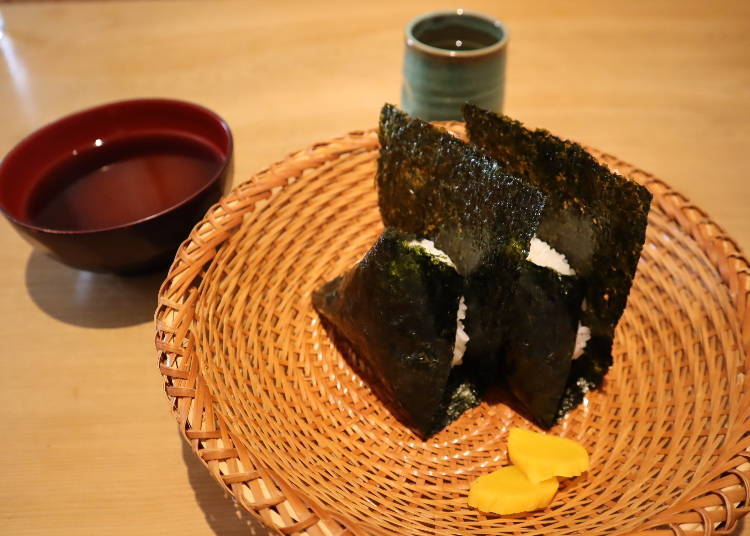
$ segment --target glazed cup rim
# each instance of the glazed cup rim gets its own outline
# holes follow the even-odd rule
[[[477,11],[460,9],[453,9],[436,10],[422,14],[410,20],[405,27],[405,41],[407,46],[433,56],[438,56],[448,58],[476,58],[491,55],[501,50],[507,45],[509,34],[507,27],[498,19]],[[480,19],[500,29],[502,35],[497,42],[483,48],[472,50],[450,50],[431,46],[419,40],[413,33],[414,28],[423,21],[437,17],[451,15],[468,16]]]

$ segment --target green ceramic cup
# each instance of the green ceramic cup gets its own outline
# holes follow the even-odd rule
[[[502,112],[508,31],[502,23],[486,15],[468,10],[457,9],[431,12],[417,17],[409,22],[405,29],[404,81],[402,88],[401,107],[409,114],[429,121],[444,120],[461,120],[461,106],[467,102],[498,113]]]

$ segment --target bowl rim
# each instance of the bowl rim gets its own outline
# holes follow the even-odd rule
[[[189,195],[178,202],[160,211],[141,218],[110,226],[87,229],[58,229],[36,225],[10,214],[0,198],[0,212],[12,223],[26,229],[40,233],[56,235],[89,235],[128,228],[156,219],[189,203],[216,184],[225,173],[233,157],[234,145],[233,134],[228,124],[222,117],[212,110],[202,105],[187,100],[159,97],[141,97],[143,98],[124,99],[107,102],[75,111],[45,123],[38,127],[18,141],[0,160],[0,172],[11,159],[33,145],[40,136],[51,127],[80,116],[99,113],[107,109],[124,107],[141,104],[184,106],[200,113],[209,118],[223,130],[227,137],[227,145],[226,154],[215,153],[220,157],[220,164],[209,180],[199,188]]]

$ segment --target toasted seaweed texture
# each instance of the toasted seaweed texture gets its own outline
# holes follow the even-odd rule
[[[438,418],[431,431],[428,435],[433,435],[462,415],[465,411],[474,407],[478,406],[481,401],[481,389],[471,371],[465,366],[459,366],[452,369],[449,376],[448,385],[445,392],[444,397],[437,413]]]
[[[313,305],[348,341],[355,352],[381,384],[374,392],[399,406],[397,416],[405,416],[408,424],[423,437],[431,435],[469,408],[478,403],[479,398],[475,388],[461,377],[459,371],[451,369],[456,331],[456,316],[463,285],[462,280],[453,267],[441,261],[422,248],[408,245],[413,235],[387,229],[360,262],[344,274],[320,287],[313,295]]]
[[[643,244],[652,194],[647,189],[610,171],[578,144],[555,137],[545,130],[529,130],[517,121],[488,112],[471,105],[465,105],[464,115],[470,140],[500,162],[506,172],[519,175],[544,192],[548,198],[537,233],[538,237],[566,256],[576,273],[586,281],[585,306],[581,322],[591,329],[592,337],[583,356],[574,361],[562,403],[560,415],[579,403],[587,391],[600,385],[612,361],[611,348],[615,328],[624,310]]]
[[[467,307],[465,329],[470,338],[464,360],[484,378],[495,378],[499,347],[507,335],[509,307],[522,263],[527,256],[530,240],[536,231],[544,203],[544,196],[533,186],[505,172],[495,160],[448,133],[418,119],[412,118],[387,103],[381,111],[379,137],[381,148],[376,177],[381,215],[386,226],[433,240],[437,247],[448,254],[465,280],[465,299]]]
[[[532,418],[543,427],[549,428],[556,422],[561,400],[565,390],[570,371],[584,290],[583,280],[576,276],[562,275],[549,268],[541,267],[527,261],[523,263],[513,303],[515,314],[512,325],[513,336],[509,338],[505,353],[504,372],[509,389],[525,407]]]

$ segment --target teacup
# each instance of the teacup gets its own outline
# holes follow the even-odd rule
[[[478,12],[457,9],[431,12],[415,18],[408,23],[405,30],[404,82],[403,81],[401,107],[409,114],[429,121],[461,119],[461,106],[468,102],[498,113],[502,112],[508,31],[501,22]]]

